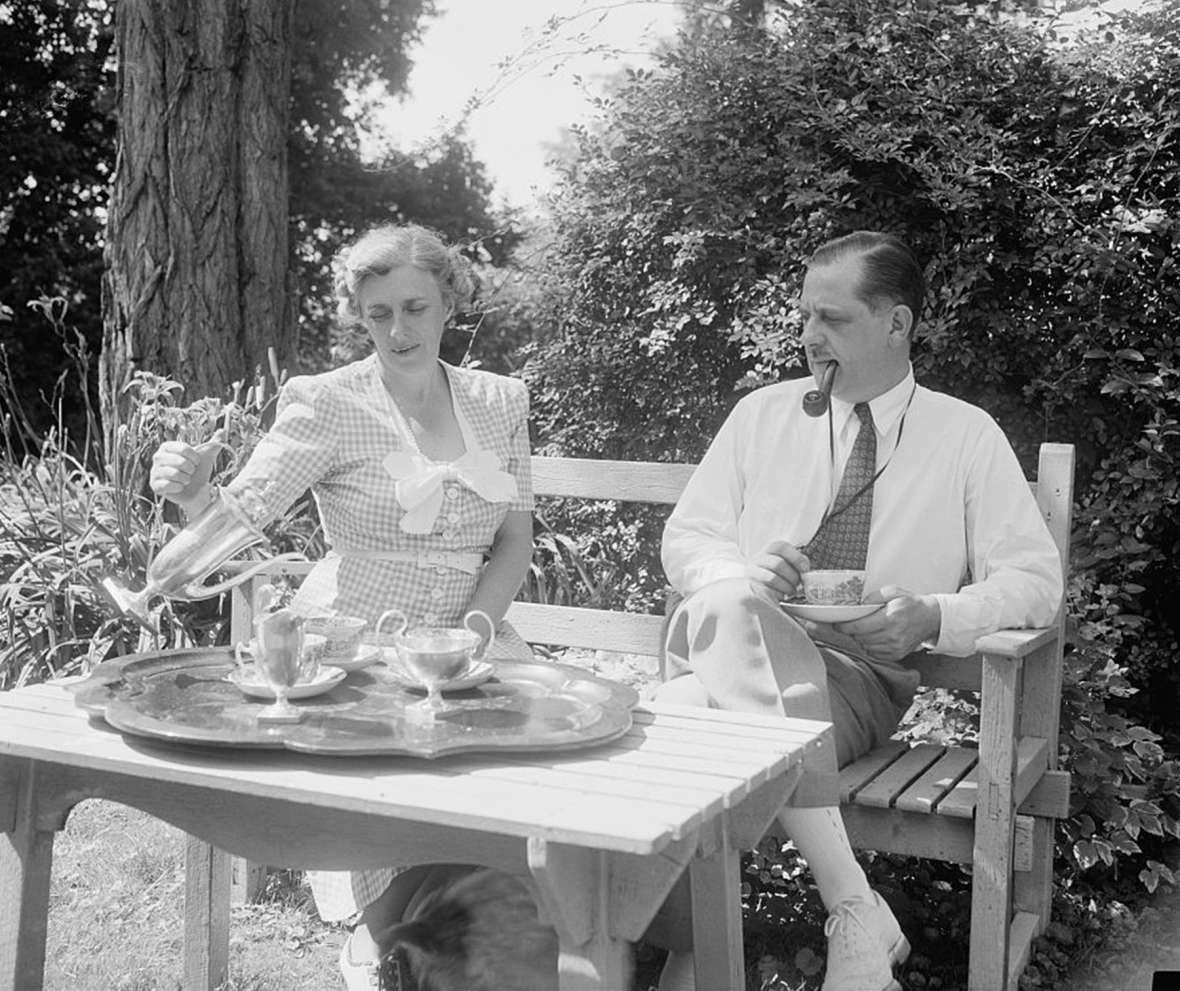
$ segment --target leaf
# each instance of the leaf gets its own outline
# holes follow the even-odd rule
[[[1080,840],[1073,845],[1073,854],[1083,872],[1096,865],[1099,861],[1100,857],[1093,843],[1088,840]]]
[[[1124,854],[1136,854],[1142,852],[1140,846],[1126,834],[1113,839],[1112,844],[1113,848]]]
[[[802,947],[795,955],[794,962],[797,969],[807,977],[817,976],[823,968],[823,958],[818,955],[809,947]]]

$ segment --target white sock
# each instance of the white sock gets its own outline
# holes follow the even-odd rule
[[[367,927],[363,923],[356,926],[352,931],[345,944],[346,948],[347,959],[351,964],[358,965],[379,962],[380,952]]]
[[[803,808],[784,807],[777,817],[784,830],[808,865],[816,882],[823,903],[829,911],[841,902],[854,897],[871,898],[872,892],[862,868],[856,860],[837,806]]]
[[[658,991],[695,991],[695,977],[693,956],[691,952],[669,951],[666,961],[660,975],[657,987]]]

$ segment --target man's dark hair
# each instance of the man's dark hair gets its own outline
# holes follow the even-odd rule
[[[899,238],[890,234],[861,230],[839,237],[820,246],[807,261],[808,267],[831,263],[849,256],[861,257],[863,272],[858,294],[867,305],[875,306],[884,301],[906,304],[912,312],[915,324],[920,320],[925,294],[925,281],[922,269],[910,248]]]

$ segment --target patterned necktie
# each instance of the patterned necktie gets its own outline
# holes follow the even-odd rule
[[[860,420],[861,426],[845,467],[834,506],[807,547],[803,548],[813,569],[865,569],[872,513],[873,480],[876,469],[876,434],[869,405],[862,402],[853,407]]]

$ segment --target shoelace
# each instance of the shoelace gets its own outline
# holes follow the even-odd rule
[[[824,937],[830,937],[837,927],[850,921],[855,921],[867,933],[868,927],[861,913],[871,907],[863,899],[855,898],[838,903],[829,915],[824,926]]]

